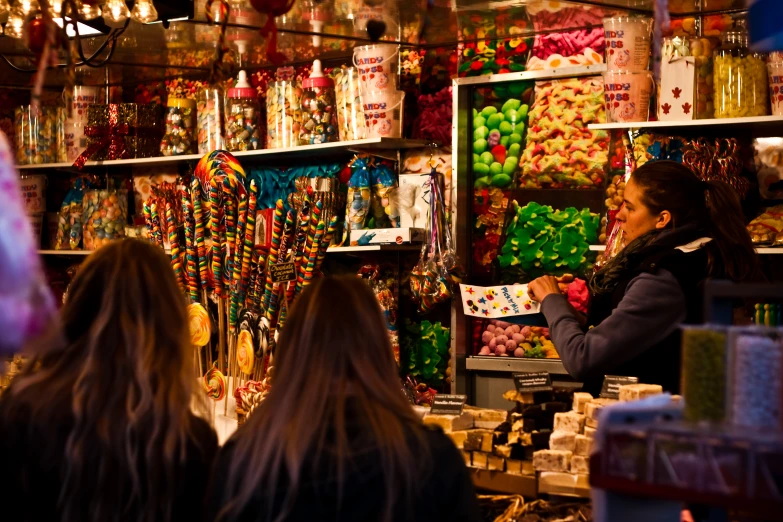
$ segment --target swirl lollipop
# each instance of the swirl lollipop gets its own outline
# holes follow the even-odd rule
[[[208,397],[216,401],[222,400],[226,394],[226,380],[224,375],[214,366],[203,376],[203,383]]]
[[[191,338],[191,344],[196,347],[201,347],[205,346],[209,343],[211,336],[211,324],[208,313],[204,307],[199,303],[192,303],[187,308],[189,327]]]

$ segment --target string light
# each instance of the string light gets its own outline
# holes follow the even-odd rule
[[[22,16],[20,11],[12,10],[7,21],[5,29],[5,35],[12,38],[20,39],[23,37],[24,17]]]
[[[149,23],[157,20],[158,14],[151,0],[137,0],[131,13],[131,19],[139,23]]]
[[[50,14],[54,17],[59,17],[61,13],[62,9],[62,0],[50,0],[49,4],[50,6]]]
[[[16,4],[14,8],[15,10],[20,11],[23,18],[27,17],[31,13],[39,8],[39,4],[37,0],[19,0]]]
[[[102,9],[104,18],[105,19],[111,22],[119,24],[124,23],[130,15],[130,12],[126,4],[125,0],[108,0]]]
[[[8,0],[0,0],[0,17],[6,15],[10,12],[11,8],[9,3]]]
[[[91,20],[97,18],[101,16],[101,10],[98,4],[93,5],[83,2],[81,7],[79,11],[82,18],[86,20]]]

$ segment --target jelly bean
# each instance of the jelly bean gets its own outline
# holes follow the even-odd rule
[[[259,126],[260,107],[256,99],[244,98],[235,98],[229,100],[229,105],[226,118],[226,145],[229,151],[235,151],[254,150],[259,148],[261,133]]]
[[[222,93],[219,89],[213,88],[205,88],[198,92],[197,107],[198,153],[204,154],[225,148],[225,140],[222,134],[221,125],[224,118],[224,98]]]
[[[119,238],[124,236],[127,217],[127,197],[125,191],[101,190],[91,190],[85,192],[83,200],[83,220],[84,224],[83,237],[85,250],[95,250],[110,240]]]
[[[713,83],[714,89],[714,118],[726,118],[756,116],[766,115],[768,102],[767,71],[765,62],[758,55],[733,56],[729,54],[721,55],[719,50],[714,59]]]
[[[267,148],[286,148],[298,145],[298,137],[302,121],[302,91],[301,84],[296,81],[278,81],[269,84],[267,91]]]
[[[360,93],[360,82],[357,68],[343,66],[339,69],[335,69],[334,81],[335,85],[335,98],[338,122],[339,139],[345,141],[363,139],[367,138],[367,130]]]
[[[31,106],[23,106],[15,108],[16,158],[18,164],[32,164],[55,163],[60,159],[61,145],[58,140],[64,140],[64,114],[61,109],[54,107],[40,107],[38,113],[33,113]]]

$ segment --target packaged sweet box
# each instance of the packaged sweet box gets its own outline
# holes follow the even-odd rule
[[[89,154],[87,159],[96,161],[126,158],[145,158],[159,155],[160,140],[162,135],[161,108],[158,104],[121,103],[94,105],[88,107],[88,122],[84,132],[88,137],[88,146],[85,152]]]

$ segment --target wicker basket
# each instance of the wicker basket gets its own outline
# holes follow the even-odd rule
[[[525,506],[524,499],[521,495],[479,495],[478,497],[483,513],[496,517],[492,520],[495,522],[516,522],[525,511],[524,506]],[[484,519],[489,520],[489,516]]]

